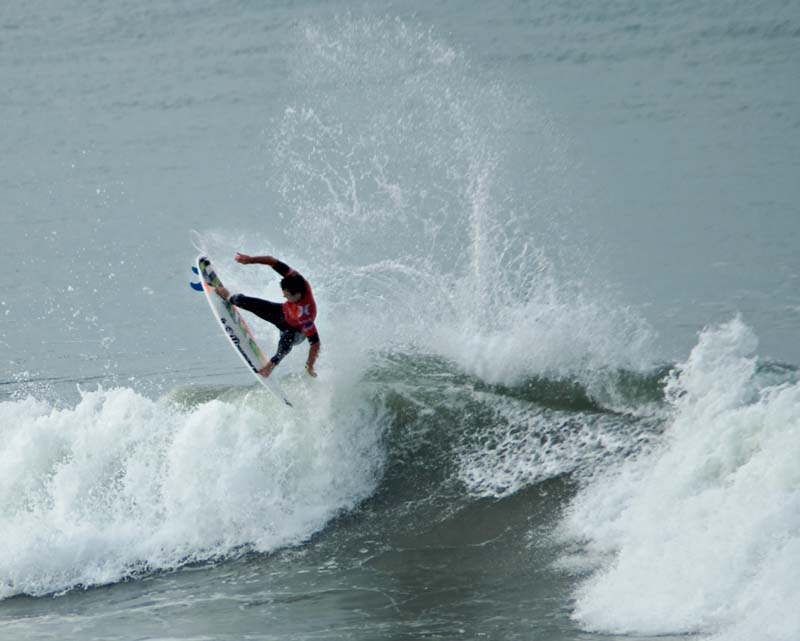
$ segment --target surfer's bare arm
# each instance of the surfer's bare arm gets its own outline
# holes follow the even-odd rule
[[[291,270],[287,265],[276,258],[268,255],[260,256],[252,256],[240,253],[237,253],[235,257],[236,261],[242,264],[262,264],[270,266],[281,275],[284,276]]]
[[[271,256],[252,256],[238,252],[235,257],[236,261],[242,264],[265,264],[271,266],[278,260]]]

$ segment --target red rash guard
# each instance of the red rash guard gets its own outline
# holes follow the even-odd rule
[[[302,332],[306,337],[310,337],[317,333],[314,321],[317,313],[316,306],[312,291],[307,281],[305,281],[306,289],[305,295],[298,302],[291,302],[287,301],[283,303],[283,311],[286,322],[292,328]],[[297,273],[291,268],[286,275]]]

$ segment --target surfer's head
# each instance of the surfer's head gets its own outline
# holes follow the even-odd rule
[[[286,299],[291,302],[297,302],[306,294],[307,288],[306,282],[300,274],[295,272],[289,274],[282,279],[280,283],[281,288]]]

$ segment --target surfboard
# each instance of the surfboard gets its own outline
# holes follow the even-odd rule
[[[267,360],[244,320],[238,308],[220,297],[215,291],[215,287],[223,285],[216,270],[206,256],[202,255],[197,257],[195,266],[191,269],[200,277],[200,283],[190,283],[193,289],[203,291],[215,317],[232,347],[260,383],[276,397],[289,407],[294,407],[273,377],[264,377],[257,372],[266,365]]]

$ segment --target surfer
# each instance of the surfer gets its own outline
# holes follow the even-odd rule
[[[313,377],[317,376],[314,366],[320,350],[320,339],[314,323],[316,315],[316,306],[310,286],[303,276],[279,260],[271,256],[253,256],[237,253],[234,260],[242,264],[262,264],[270,266],[282,277],[280,284],[286,302],[282,304],[247,296],[240,293],[231,295],[223,285],[215,288],[216,293],[225,300],[241,309],[247,310],[277,327],[280,332],[278,347],[275,354],[258,373],[267,378],[274,369],[291,350],[293,346],[300,343],[307,338],[310,344],[308,356],[305,367],[309,375]]]

